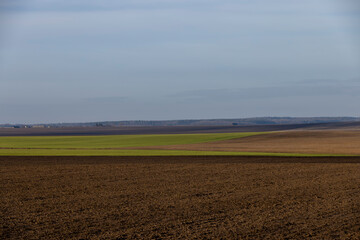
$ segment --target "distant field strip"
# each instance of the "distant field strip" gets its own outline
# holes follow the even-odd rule
[[[0,137],[0,148],[92,148],[96,149],[101,148],[121,148],[134,147],[157,146],[168,145],[189,144],[202,143],[240,138],[262,134],[265,134],[262,132],[258,132],[254,133],[226,133],[204,134],[170,134],[148,135],[121,135],[99,136],[42,136],[20,137]]]
[[[118,156],[130,155],[129,156],[144,155],[224,155],[222,152],[216,152],[176,150],[156,150],[124,149],[137,147],[136,148],[156,146],[182,145],[222,141],[226,140],[242,138],[266,133],[258,132],[256,133],[226,133],[204,134],[172,134],[150,135],[123,135],[101,136],[56,136],[16,137],[0,137],[0,155],[15,156],[26,156],[47,155],[52,156],[56,155],[61,156],[98,156],[100,155],[109,156],[113,155]],[[225,154],[226,155],[241,154],[239,153],[229,153]]]
[[[298,131],[296,132],[226,133],[198,134],[133,135],[89,136],[48,136],[26,137],[0,137],[0,155],[5,156],[192,156],[222,155],[253,156],[360,156],[360,137],[359,132],[315,132],[317,131],[305,132]]]
[[[201,151],[179,150],[126,150],[128,149],[120,150],[116,150],[108,149],[110,150],[98,149],[88,149],[82,150],[76,149],[72,150],[68,149],[0,149],[0,156],[281,156],[304,157],[313,157],[346,156],[353,156],[355,155],[341,154],[316,154],[294,153],[282,153],[260,152],[239,152],[217,151]]]

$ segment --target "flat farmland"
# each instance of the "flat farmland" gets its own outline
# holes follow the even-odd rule
[[[70,156],[80,155],[87,156],[128,156],[169,155],[224,155],[224,152],[208,152],[204,151],[151,149],[140,149],[153,146],[159,147],[162,146],[183,145],[185,146],[190,144],[222,141],[230,139],[246,137],[264,133],[258,133],[250,132],[248,133],[223,133],[201,134],[174,134],[122,135],[100,136],[22,136],[0,137],[0,155],[9,156],[37,156],[41,155],[46,156],[61,156],[59,155]],[[244,154],[236,152],[234,153],[228,153],[228,155],[239,154]]]
[[[269,157],[180,157],[0,157],[1,181],[1,239],[175,239],[207,239],[212,238],[241,239],[360,239],[360,159],[356,157],[311,158]]]
[[[353,130],[322,130],[302,131],[178,134],[165,134],[86,136],[24,136],[0,137],[0,183],[1,239],[241,239],[360,239],[360,132]]]
[[[143,149],[185,150],[200,151],[213,151],[236,152],[252,152],[275,153],[288,153],[311,154],[341,154],[360,155],[360,131],[354,131],[348,130],[344,131],[338,130],[315,130],[311,131],[291,131],[273,132],[265,134],[250,135],[242,138],[234,138],[225,140],[202,143],[182,145],[156,146],[148,147]]]
[[[337,156],[360,155],[360,131],[340,130],[335,131],[323,130],[297,131],[263,132],[223,133],[189,134],[166,134],[94,136],[22,136],[0,137],[0,155],[7,156],[83,156],[189,156],[200,155],[204,156],[215,155],[244,155],[281,156]]]

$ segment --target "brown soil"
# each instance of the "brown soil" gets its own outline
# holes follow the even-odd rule
[[[348,239],[360,239],[360,158],[289,158],[259,157],[213,157],[0,157],[0,172],[1,194],[0,205],[1,239],[196,239]]]
[[[332,131],[324,130],[322,131],[291,131],[279,132],[268,134],[252,136],[248,137],[223,141],[197,144],[177,145],[161,146],[147,147],[141,149],[161,149],[184,150],[224,151],[264,152],[303,153],[314,153],[337,154],[360,154],[360,131]]]

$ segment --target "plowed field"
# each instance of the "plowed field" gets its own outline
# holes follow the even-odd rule
[[[195,239],[326,239],[360,239],[360,158],[330,158],[228,157],[214,157],[0,157],[0,169],[1,197],[0,201],[1,219],[0,239]]]
[[[319,131],[292,131],[276,132],[265,134],[221,141],[216,141],[203,143],[180,145],[158,146],[147,147],[146,149],[182,150],[201,151],[217,151],[240,152],[258,152],[281,153],[289,153],[328,154],[349,154],[360,155],[360,131],[331,131],[327,130]]]

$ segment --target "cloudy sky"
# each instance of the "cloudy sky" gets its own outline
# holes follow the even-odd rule
[[[234,118],[260,116],[360,116],[360,3],[356,0],[128,0],[0,0],[0,123],[74,122],[79,121],[188,119],[211,118]]]

